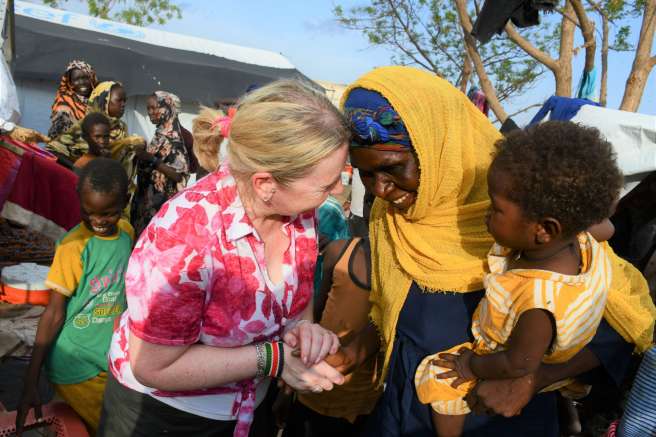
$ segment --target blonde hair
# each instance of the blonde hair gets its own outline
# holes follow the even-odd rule
[[[229,138],[228,156],[231,170],[234,175],[241,178],[247,177],[259,171],[269,172],[279,184],[287,184],[302,177],[327,156],[348,142],[350,135],[345,119],[336,107],[323,94],[296,80],[280,80],[255,90],[243,97],[238,103],[237,111],[232,122]]]
[[[214,121],[219,117],[225,116],[223,111],[203,106],[201,106],[199,113],[194,119],[192,124],[193,140],[193,152],[196,156],[201,167],[210,172],[216,170],[219,166],[219,154],[220,146],[224,138],[221,134],[220,128],[213,126]]]

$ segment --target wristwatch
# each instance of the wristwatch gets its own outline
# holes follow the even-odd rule
[[[16,124],[12,122],[6,121],[0,118],[0,132],[5,133],[9,133],[13,131],[16,127]]]

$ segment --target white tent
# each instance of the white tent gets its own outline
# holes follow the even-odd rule
[[[656,116],[611,109],[589,105],[584,105],[571,121],[597,128],[612,145],[617,155],[618,164],[625,177],[625,186],[622,194],[625,194],[638,184],[646,175],[656,170]]]
[[[13,66],[15,82],[18,88],[22,117],[21,124],[46,132],[49,126],[50,107],[61,76],[68,62],[73,59],[83,59],[95,67],[100,80],[118,80],[125,85],[128,96],[128,106],[124,117],[131,132],[150,137],[154,129],[146,117],[145,104],[146,96],[159,89],[176,93],[183,102],[181,121],[188,129],[199,104],[211,105],[218,99],[233,99],[242,94],[250,84],[261,85],[280,78],[300,78],[308,81],[285,57],[277,53],[109,21],[22,1],[15,1],[16,26],[15,30],[16,54]]]

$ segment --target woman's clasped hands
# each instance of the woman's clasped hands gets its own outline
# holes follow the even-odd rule
[[[327,355],[336,353],[340,346],[339,339],[335,334],[317,324],[302,320],[283,335],[284,347],[284,367],[282,377],[283,381],[294,390],[305,392],[312,392],[317,393],[332,390],[334,384],[341,385],[344,381],[343,375],[324,361]]]

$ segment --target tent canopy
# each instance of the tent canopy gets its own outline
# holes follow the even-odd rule
[[[147,95],[158,89],[169,90],[187,99],[212,104],[216,98],[237,98],[251,84],[264,84],[280,78],[297,78],[308,80],[282,54],[119,23],[16,0],[16,54],[14,66],[14,77],[51,81],[58,80],[70,59],[83,59],[95,67],[100,80],[118,80],[124,84],[129,95]]]

